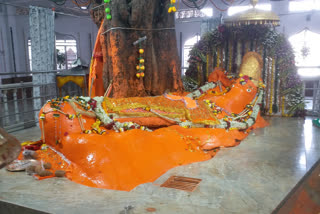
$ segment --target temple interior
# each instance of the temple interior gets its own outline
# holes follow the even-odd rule
[[[158,213],[281,213],[314,214],[320,212],[320,0],[126,0],[0,0],[0,213],[119,213],[123,214]]]

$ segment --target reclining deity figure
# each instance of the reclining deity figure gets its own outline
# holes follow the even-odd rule
[[[210,159],[215,153],[217,148],[234,146],[247,136],[250,130],[268,125],[259,113],[263,95],[263,84],[260,80],[262,63],[261,56],[254,52],[249,52],[244,56],[240,71],[239,78],[235,79],[228,78],[225,74],[223,69],[217,68],[209,75],[209,82],[192,92],[183,96],[167,93],[161,96],[149,97],[116,98],[100,97],[65,97],[48,101],[40,111],[40,126],[42,133],[42,142],[62,157],[68,167],[67,177],[76,182],[95,187],[125,190],[129,190],[142,183],[153,181],[170,168],[181,165]],[[53,158],[48,156],[49,161],[54,162]]]

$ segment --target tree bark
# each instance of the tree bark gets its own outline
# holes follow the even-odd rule
[[[119,0],[115,1],[111,1],[108,6],[111,10],[112,20],[104,20],[104,32],[115,27],[136,28],[144,30],[124,29],[117,29],[111,30],[104,34],[104,42],[102,42],[104,58],[103,76],[104,88],[107,88],[112,79],[113,85],[111,96],[116,97],[151,96],[163,94],[166,90],[182,92],[183,86],[181,79],[181,71],[177,48],[175,29],[162,29],[165,28],[174,28],[174,13],[169,14],[167,10],[169,1],[165,0]],[[147,40],[141,43],[144,52],[143,57],[145,60],[145,78],[136,78],[139,53],[139,45],[135,46],[132,44],[142,36],[147,36]]]

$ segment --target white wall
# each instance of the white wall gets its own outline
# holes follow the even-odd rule
[[[29,15],[16,15],[16,8],[11,6],[0,5],[0,46],[0,73],[17,72],[28,72],[29,70],[27,43],[29,36]],[[78,57],[80,57],[84,64],[89,65],[98,29],[91,19],[90,17],[75,17],[63,15],[57,15],[55,21],[55,32],[61,34],[72,34],[77,40]],[[13,52],[10,33],[10,28],[12,28],[13,40],[15,57],[13,58]],[[14,67],[13,59],[15,58],[16,70]]]
[[[77,45],[78,55],[81,59],[84,65],[89,65],[90,63],[91,58],[97,34],[98,29],[97,27],[93,22],[90,17],[79,18],[67,16],[59,15],[58,14],[55,20],[55,32],[61,34],[65,34],[72,35],[76,38],[77,42]]]

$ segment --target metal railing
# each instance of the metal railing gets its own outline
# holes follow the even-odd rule
[[[0,126],[10,132],[16,131],[34,126],[38,123],[38,114],[42,106],[49,100],[58,96],[58,92],[56,84],[56,74],[62,71],[61,70],[57,71],[31,72],[4,73],[0,73],[0,78],[6,76],[7,78],[14,79],[19,75],[19,77],[28,77],[32,76],[32,82],[26,82],[2,84],[0,86]],[[71,82],[69,82],[63,87],[62,94],[63,96],[68,95],[81,95],[81,90],[78,86]]]

